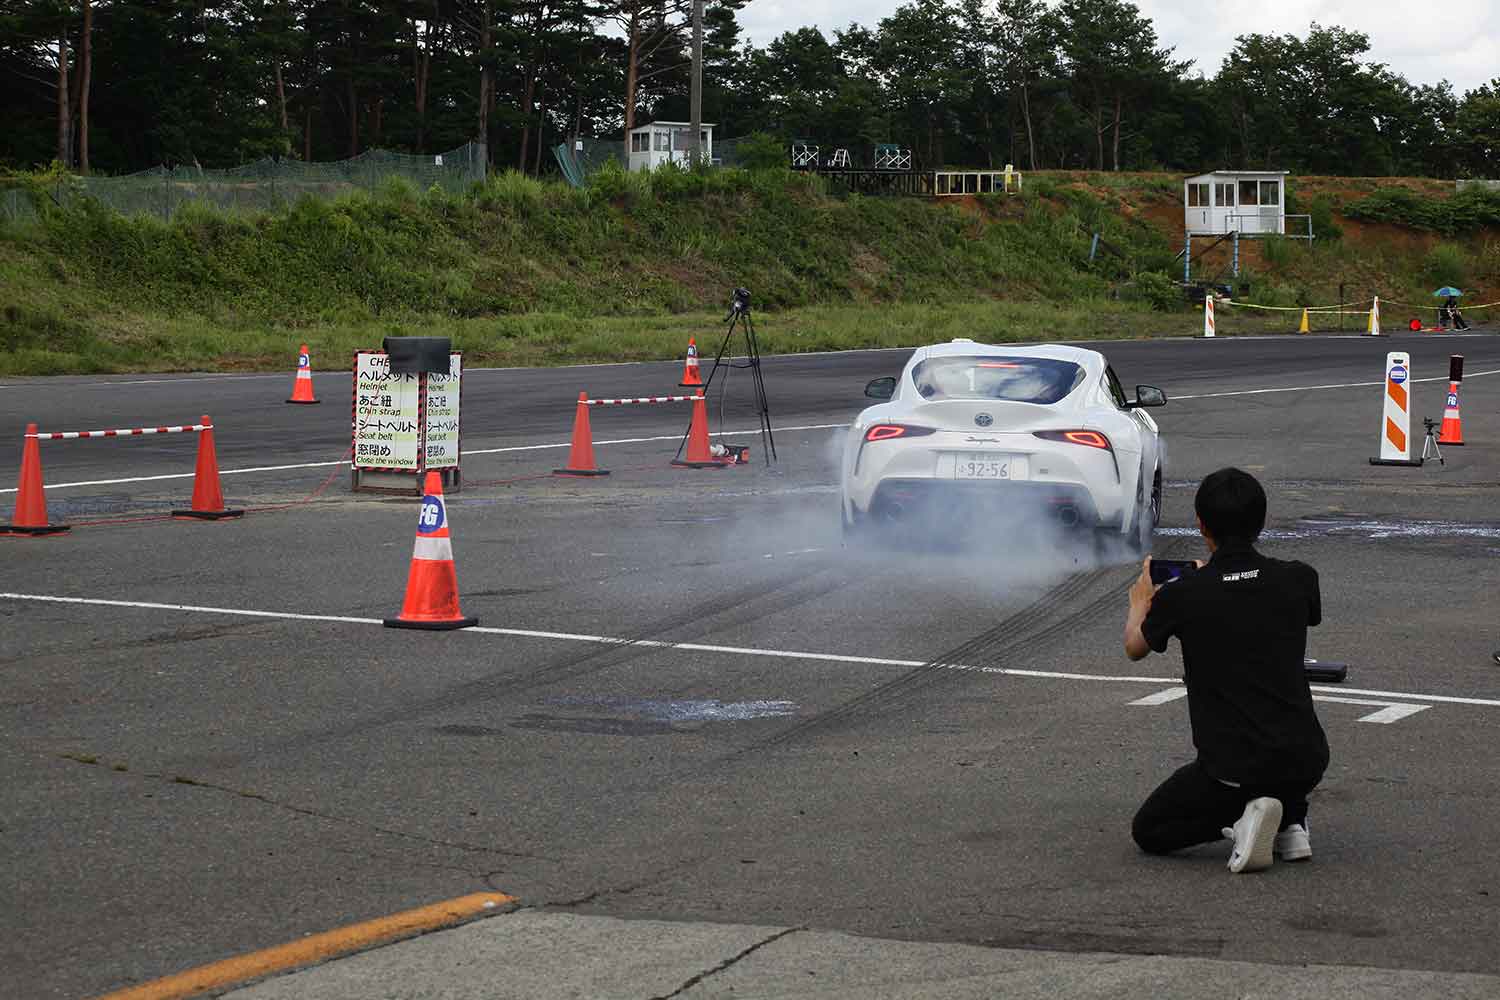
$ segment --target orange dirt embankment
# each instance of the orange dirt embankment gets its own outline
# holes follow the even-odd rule
[[[1466,245],[1475,257],[1465,287],[1477,302],[1500,298],[1500,230],[1487,230],[1455,238],[1402,225],[1356,220],[1344,214],[1346,207],[1380,191],[1399,187],[1428,198],[1450,198],[1458,191],[1453,181],[1412,177],[1287,176],[1287,193],[1304,212],[1314,200],[1326,197],[1333,207],[1332,220],[1342,236],[1336,274],[1325,255],[1320,263],[1300,255],[1278,267],[1270,261],[1260,240],[1240,240],[1240,266],[1263,278],[1320,295],[1344,282],[1349,292],[1401,288],[1412,279],[1413,261],[1420,261],[1440,241]],[[1115,207],[1122,217],[1140,219],[1180,248],[1184,239],[1183,184],[1189,174],[1154,172],[1034,171],[1023,174],[1029,184],[1044,182],[1081,191]],[[1194,262],[1194,274],[1229,274],[1233,249],[1227,241]],[[1195,255],[1208,245],[1194,240]]]

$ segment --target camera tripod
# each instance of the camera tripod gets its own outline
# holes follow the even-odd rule
[[[1435,435],[1434,429],[1438,426],[1438,422],[1430,418],[1423,418],[1423,422],[1426,432],[1422,455],[1422,462],[1436,456],[1441,465],[1446,465]]]
[[[735,288],[725,321],[728,325],[712,366],[700,391],[706,398],[722,367],[725,376],[720,384],[720,427],[722,432],[723,403],[729,372],[734,369],[747,369],[751,372],[754,397],[760,423],[760,430],[767,463],[775,462],[777,458],[757,339],[750,308],[750,292],[744,288]],[[744,332],[746,348],[744,362],[736,362],[729,352],[737,327]],[[680,458],[688,440],[689,428],[679,445],[677,456]]]

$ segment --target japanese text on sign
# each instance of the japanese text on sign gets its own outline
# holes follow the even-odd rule
[[[427,374],[425,410],[425,464],[427,468],[458,467],[460,457],[459,448],[460,392],[462,357],[451,353],[449,373],[445,375]]]
[[[388,355],[375,353],[364,353],[357,355],[353,437],[353,463],[358,468],[417,469],[419,464],[418,404],[419,380],[418,375],[392,373]]]

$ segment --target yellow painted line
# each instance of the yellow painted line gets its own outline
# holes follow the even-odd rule
[[[514,897],[499,893],[475,893],[302,938],[296,941],[224,960],[101,996],[96,1000],[177,1000],[228,987],[430,931],[462,923],[516,901]]]

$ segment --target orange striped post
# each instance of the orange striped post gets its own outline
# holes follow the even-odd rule
[[[1369,459],[1370,465],[1387,466],[1421,467],[1423,459],[1411,457],[1410,412],[1410,389],[1411,377],[1409,356],[1403,352],[1392,352],[1387,355],[1384,403],[1380,444],[1380,455]]]

